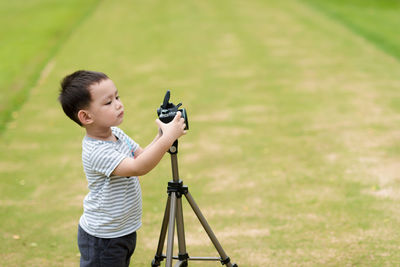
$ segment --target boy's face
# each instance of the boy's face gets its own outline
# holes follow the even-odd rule
[[[90,105],[87,111],[90,115],[91,119],[91,125],[101,128],[107,128],[112,126],[116,126],[122,123],[124,114],[124,107],[119,97],[117,89],[111,79],[107,79],[94,84],[90,86],[89,90],[92,98]]]

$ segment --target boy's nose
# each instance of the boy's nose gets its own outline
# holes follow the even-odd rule
[[[116,108],[119,109],[123,107],[123,103],[119,100],[117,100],[116,103]]]

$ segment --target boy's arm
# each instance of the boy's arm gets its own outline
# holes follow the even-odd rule
[[[146,150],[154,144],[155,144],[158,139],[162,136],[162,132],[160,127],[159,130],[159,131],[157,135],[152,142],[148,145],[144,149],[139,146],[135,151],[135,157],[138,157],[142,152]]]
[[[163,134],[157,138],[148,146],[140,151],[135,159],[131,158],[125,158],[115,169],[111,175],[124,176],[141,176],[146,174],[152,170],[160,161],[165,153],[166,153],[173,143],[173,142],[186,133],[184,120],[181,116],[181,112],[178,112],[174,119],[170,123],[166,124],[162,123],[158,118],[156,121]]]

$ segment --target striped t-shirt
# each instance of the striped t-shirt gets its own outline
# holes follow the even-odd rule
[[[83,204],[84,211],[79,223],[82,228],[88,233],[94,236],[102,238],[114,238],[129,234],[139,229],[141,225],[142,205],[141,189],[138,177],[129,177],[111,176],[111,174],[123,159],[134,156],[134,152],[139,146],[120,129],[116,127],[112,127],[112,132],[117,139],[117,142],[98,140],[85,136],[82,142],[82,160],[84,170],[88,183],[89,192],[84,199]]]

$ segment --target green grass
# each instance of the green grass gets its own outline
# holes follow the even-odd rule
[[[400,262],[398,250],[400,245],[398,200],[400,195],[399,168],[400,151],[398,144],[400,65],[396,55],[388,52],[341,20],[300,1],[163,1],[127,1],[105,1],[71,34],[52,59],[54,66],[46,78],[32,89],[30,97],[3,134],[0,151],[0,226],[2,239],[0,251],[3,266],[76,266],[79,260],[76,239],[77,223],[82,210],[82,201],[87,191],[80,160],[80,147],[84,131],[67,119],[56,101],[59,81],[64,75],[81,68],[104,71],[113,79],[125,104],[126,116],[122,128],[144,147],[156,135],[155,115],[166,89],[172,89],[172,102],[183,102],[188,111],[191,130],[180,141],[179,166],[180,173],[230,258],[240,266],[397,266]],[[139,232],[137,248],[132,261],[132,266],[148,266],[154,256],[166,199],[166,185],[172,174],[167,156],[155,170],[141,179],[144,206],[143,227]],[[185,224],[189,254],[193,256],[216,255],[193,214],[185,203]],[[193,266],[219,266],[219,263],[194,263]],[[394,41],[389,32],[386,36],[388,42]],[[344,4],[337,1],[338,9]]]
[[[398,17],[398,13],[400,9],[400,2],[396,0],[383,0],[379,1],[375,0],[353,0],[349,1],[341,0],[327,1],[305,0],[305,2],[309,2],[312,6],[336,20],[342,23],[355,33],[358,34],[375,45],[382,50],[400,60],[400,49],[398,44],[400,43],[400,37],[394,29],[400,28],[400,21]]]
[[[29,95],[30,90],[38,79],[44,67],[67,38],[71,32],[94,7],[97,1],[93,0],[83,2],[74,0],[62,1],[32,0],[26,1],[16,0],[18,1],[0,1],[0,23],[2,26],[0,30],[1,41],[0,47],[0,133],[4,131],[5,125],[12,117],[12,112],[16,110],[25,102]]]

